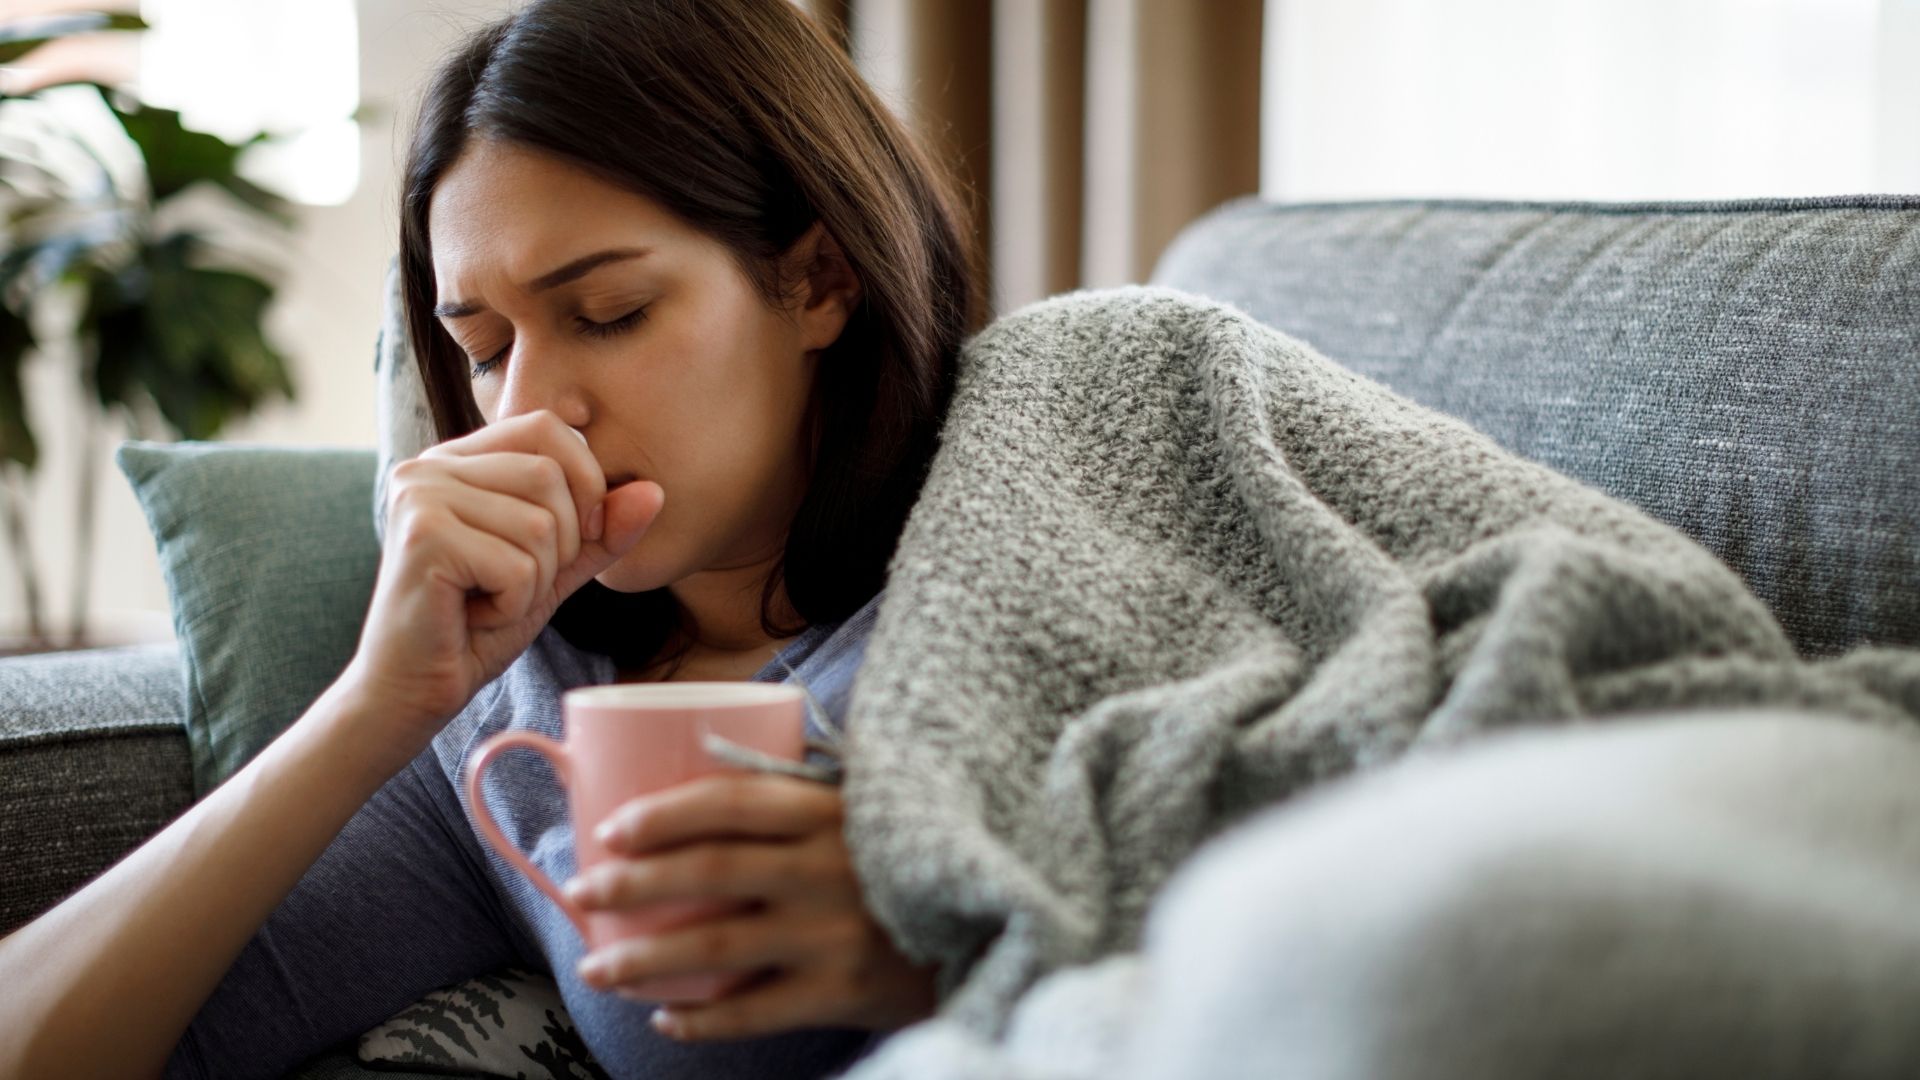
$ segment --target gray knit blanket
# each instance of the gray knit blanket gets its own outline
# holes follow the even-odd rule
[[[849,711],[845,790],[849,840],[870,909],[909,955],[941,964],[941,1014],[898,1034],[849,1074],[857,1078],[1098,1076],[1125,1027],[1138,973],[1128,964],[1158,888],[1199,845],[1249,813],[1343,774],[1517,725],[1586,722],[1629,711],[1757,704],[1795,705],[1890,725],[1920,721],[1920,653],[1875,648],[1806,663],[1739,577],[1688,538],[1627,505],[1505,451],[1464,424],[1409,402],[1231,307],[1167,289],[1134,287],[1057,296],[1000,319],[967,343],[941,446],[900,546]]]

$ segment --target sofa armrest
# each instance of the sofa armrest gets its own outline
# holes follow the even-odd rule
[[[193,800],[191,764],[182,715],[182,680],[177,645],[165,643],[0,659],[0,852],[5,852],[5,872],[0,874],[0,935],[32,919],[102,872],[189,806]]]
[[[100,874],[193,803],[191,760],[183,720],[183,679],[177,645],[170,643],[0,659],[0,860],[0,937],[34,918]],[[357,1061],[352,1038],[287,1074],[290,1080],[435,1080],[424,1072],[375,1070]]]

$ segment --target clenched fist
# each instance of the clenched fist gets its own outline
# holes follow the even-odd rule
[[[416,753],[489,681],[498,676],[532,641],[564,599],[636,545],[664,504],[664,490],[652,481],[636,480],[612,489],[583,437],[551,411],[541,410],[498,421],[394,466],[387,492],[385,541],[374,594],[355,656],[343,675],[390,714],[398,753]]]

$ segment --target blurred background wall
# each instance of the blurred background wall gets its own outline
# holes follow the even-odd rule
[[[925,133],[967,183],[991,258],[992,297],[1001,312],[1063,289],[1142,280],[1177,227],[1216,202],[1246,192],[1287,200],[1413,197],[1674,200],[1920,190],[1920,0],[799,0],[847,46],[885,97]],[[344,88],[305,94],[314,136],[280,178],[300,190],[292,262],[268,324],[291,363],[299,399],[267,408],[221,434],[235,441],[373,446],[372,356],[383,268],[394,247],[395,180],[411,103],[428,68],[454,38],[513,6],[505,0],[151,0],[140,8],[154,27],[133,66],[156,97],[213,125],[243,98],[294,100],[345,69]],[[91,567],[91,623],[100,642],[168,636],[167,599],[145,523],[107,454],[125,430],[99,430],[98,547]],[[82,404],[57,347],[27,368],[27,393],[44,451],[30,494],[30,526],[52,626],[66,625],[78,454],[63,436]],[[21,595],[13,574],[0,574],[0,639],[19,631]],[[5,0],[0,22],[60,1]]]

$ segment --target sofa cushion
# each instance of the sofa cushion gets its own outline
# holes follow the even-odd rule
[[[1225,300],[1407,396],[1465,420],[1507,447],[1634,503],[1697,538],[1741,573],[1804,651],[1827,655],[1860,643],[1920,644],[1920,411],[1920,198],[1864,197],[1719,203],[1579,205],[1442,202],[1287,205],[1246,198],[1224,205],[1187,229],[1167,251],[1152,280]]]
[[[66,741],[92,734],[180,730],[182,722],[179,653],[176,642],[24,655],[0,660],[0,746]]]
[[[161,444],[128,442],[115,455],[135,489],[153,532],[170,593],[173,620],[185,667],[184,721],[191,751],[196,798],[217,786],[293,722],[343,669],[356,647],[376,576],[379,553],[368,511],[376,458],[371,450],[267,447],[208,443]]]
[[[180,667],[174,643],[157,644],[0,659],[0,850],[6,853],[5,873],[0,873],[0,936],[37,916],[122,857],[192,803],[188,745],[180,716]]]

